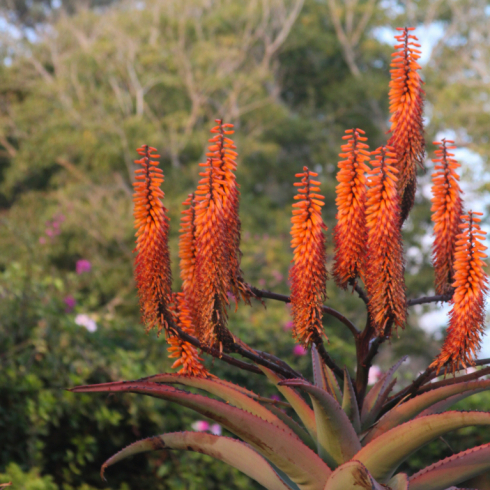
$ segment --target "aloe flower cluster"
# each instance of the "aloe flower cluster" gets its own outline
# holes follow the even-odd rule
[[[176,373],[164,373],[132,381],[118,381],[72,388],[73,393],[136,393],[164,399],[191,409],[223,427],[230,435],[211,434],[204,431],[168,433],[135,442],[106,461],[101,471],[133,454],[161,449],[194,451],[211,456],[235,467],[269,490],[448,490],[490,470],[490,443],[470,448],[409,475],[399,469],[420,448],[451,431],[472,426],[490,426],[490,413],[447,411],[456,402],[490,388],[489,367],[477,369],[488,362],[476,360],[484,329],[484,306],[488,285],[480,213],[464,211],[453,141],[436,142],[432,192],[433,256],[436,295],[409,300],[406,295],[402,227],[415,202],[417,168],[426,156],[422,116],[424,95],[417,60],[421,54],[411,28],[402,28],[396,38],[390,85],[391,136],[385,145],[369,153],[365,132],[359,128],[346,129],[341,149],[336,191],[337,221],[333,231],[334,254],[331,274],[339,289],[351,288],[365,302],[367,321],[363,330],[329,304],[326,290],[328,277],[327,228],[322,219],[322,178],[305,166],[298,168],[291,222],[292,265],[289,274],[290,296],[262,290],[247,283],[241,269],[239,202],[240,194],[236,175],[238,152],[232,139],[233,125],[217,118],[196,190],[183,203],[179,247],[181,291],[172,292],[168,243],[169,222],[163,202],[163,176],[153,147],[141,146],[135,185],[135,212],[136,241],[135,274],[143,323],[164,332]],[[371,365],[382,344],[405,327],[411,305],[443,301],[451,303],[446,339],[435,361],[408,386],[400,386],[393,376],[405,359],[401,359],[368,389]],[[293,320],[290,329],[299,355],[311,351],[313,378],[308,379],[272,353],[259,352],[244,342],[229,327],[230,298],[255,308],[252,299],[290,302]],[[205,355],[267,380],[283,395],[268,398],[215,376],[204,364]],[[330,352],[324,330],[325,317],[335,317],[351,333],[356,352],[356,371],[337,365],[334,351]],[[461,374],[470,365],[475,372]]]

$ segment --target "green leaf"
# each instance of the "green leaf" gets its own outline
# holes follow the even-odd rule
[[[268,409],[272,412],[290,428],[302,441],[306,445],[312,450],[317,451],[317,446],[316,442],[311,437],[299,424],[285,413],[279,408],[271,404]]]
[[[359,410],[355,393],[351,380],[346,368],[344,368],[344,388],[343,395],[342,408],[347,415],[357,434],[361,431],[360,417]]]
[[[367,394],[364,400],[361,412],[361,421],[362,429],[364,430],[368,428],[373,424],[382,408],[384,402],[388,396],[395,383],[392,379],[394,373],[402,363],[406,360],[407,356],[404,356],[393,366],[378,380]]]
[[[397,406],[382,417],[379,421],[366,435],[362,442],[365,445],[383,433],[399,425],[412,419],[420,414],[428,415],[437,411],[442,411],[463,398],[490,388],[490,380],[477,380],[440,387],[417,396]],[[455,395],[461,395],[461,398],[451,398]],[[434,411],[428,407],[435,407]],[[423,410],[431,410],[426,412]]]
[[[388,487],[392,490],[409,490],[409,480],[407,474],[403,473],[399,473],[389,480],[388,485]]]
[[[340,404],[342,399],[342,393],[336,377],[332,370],[325,364],[323,362],[323,369],[327,382],[327,390],[336,401]]]
[[[302,380],[283,380],[280,385],[297,387],[305,391],[310,395],[315,413],[318,436],[318,446],[320,456],[331,466],[336,467],[344,463],[349,460],[360,450],[361,446],[359,439],[350,421],[340,405],[329,393]]]
[[[283,429],[288,426],[274,414],[252,398],[255,394],[252,392],[239,387],[229,382],[223,383],[217,378],[202,378],[190,376],[185,376],[173,373],[163,373],[138,380],[138,381],[151,382],[156,382],[168,384],[180,384],[186,386],[200,389],[219,397],[237,407],[247,411]]]
[[[490,413],[470,412],[446,412],[442,414],[429,415],[409,421],[382,434],[364,447],[355,455],[355,459],[361,461],[369,470],[375,479],[383,483],[390,479],[400,464],[408,458],[411,454],[436,438],[448,432],[465,427],[476,425],[486,426],[490,424]]]
[[[277,474],[266,460],[248,445],[240,441],[231,438],[196,432],[178,432],[160,435],[136,442],[120,451],[109,459],[102,465],[101,472],[102,478],[106,468],[132,455],[153,450],[170,449],[195,451],[210,456],[236,468],[269,490],[286,490],[290,489]]]
[[[288,401],[304,425],[306,429],[313,439],[317,442],[317,430],[314,412],[306,402],[294,389],[279,384],[282,380],[282,378],[274,372],[263,366],[258,366],[264,373],[267,377],[277,388]]]
[[[329,388],[328,383],[323,366],[323,362],[320,357],[317,349],[315,344],[312,344],[311,350],[312,362],[314,381],[315,386],[326,391],[330,391]]]
[[[289,476],[303,490],[317,490],[322,488],[331,471],[316,453],[303,444],[297,436],[288,428],[282,429],[248,412],[220,401],[196,394],[192,394],[172,387],[150,382],[116,382],[97,385],[80,386],[69,390],[75,392],[127,392],[144,394],[174,402],[191,409],[219,423],[249,444]]]
[[[490,444],[485,444],[456,454],[427,467],[412,476],[409,480],[410,490],[443,490],[452,485],[456,485],[490,470]]]
[[[328,480],[324,490],[384,490],[373,478],[363,464],[357,461],[351,461],[345,463],[334,471]]]

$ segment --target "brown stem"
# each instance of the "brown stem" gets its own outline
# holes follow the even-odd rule
[[[420,375],[408,386],[390,398],[387,403],[383,408],[383,412],[386,412],[398,403],[404,398],[411,398],[427,391],[430,391],[436,388],[457,383],[473,380],[490,373],[490,367],[485,368],[464,376],[450,378],[428,385],[427,384],[429,382],[437,376],[435,369],[428,368]],[[486,364],[490,364],[490,358],[475,361],[475,366],[482,366]],[[456,372],[467,368],[461,366]],[[424,385],[428,386],[421,387]]]
[[[220,353],[218,349],[206,347],[196,338],[185,332],[179,327],[172,323],[170,325],[170,329],[175,332],[178,337],[194,346],[195,347],[209,354],[214,357],[234,366],[247,371],[252,372],[256,374],[263,375],[263,373],[260,369],[253,365],[239,360],[232,357],[224,353]]]
[[[360,332],[354,324],[339,312],[328,306],[324,305],[322,307],[323,312],[338,319],[340,321],[350,330],[354,337],[358,336]],[[253,293],[259,298],[266,298],[284,302],[285,303],[290,303],[290,298],[289,296],[276,293],[259,289],[251,285],[250,287]]]
[[[366,292],[365,292],[363,288],[356,283],[357,284],[352,284],[354,289],[358,294],[359,296],[364,302],[367,305],[369,301],[369,299]]]
[[[190,335],[185,332],[172,322],[168,321],[170,328],[182,339],[216,358],[221,359],[230,364],[241,368],[251,372],[263,374],[262,372],[256,367],[233,358],[215,348],[205,346],[196,338]],[[259,355],[249,347],[245,348],[241,343],[236,342],[234,343],[226,343],[223,347],[226,352],[231,352],[236,353],[253,361],[254,363],[262,365],[288,379],[298,377],[298,373],[288,366],[288,370],[264,358]]]
[[[319,354],[325,364],[338,376],[343,380],[344,375],[344,371],[335,363],[326,350],[322,339],[319,336],[314,342],[317,348]]]
[[[413,299],[407,301],[407,306],[411,306],[415,305],[431,303],[438,302],[445,302],[450,301],[453,295],[453,290],[452,292],[442,295],[427,296],[419,298]]]

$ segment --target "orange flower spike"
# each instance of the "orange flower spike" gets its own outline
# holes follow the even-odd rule
[[[367,150],[369,145],[363,143],[368,139],[363,136],[365,132],[359,129],[346,130],[346,135],[342,138],[348,142],[341,146],[342,152],[338,155],[346,160],[339,161],[339,170],[337,174],[338,184],[336,188],[337,224],[334,230],[335,253],[334,277],[338,286],[345,289],[349,281],[353,281],[362,275],[366,249],[367,235],[365,212],[366,190],[366,173],[370,170],[364,162],[370,160],[370,154]]]
[[[176,360],[172,366],[172,370],[180,366],[179,374],[201,377],[207,377],[211,375],[202,364],[202,361],[193,345],[183,340],[176,335],[171,335],[168,339],[169,346],[167,350],[170,353],[169,358],[175,358]],[[173,293],[173,310],[178,326],[186,333],[193,335],[195,334],[193,325],[191,312],[187,305],[184,293]]]
[[[366,209],[366,223],[368,231],[368,264],[365,276],[367,289],[369,297],[369,309],[378,335],[390,335],[391,323],[398,327],[404,328],[406,320],[406,290],[404,280],[403,251],[401,232],[399,226],[400,210],[397,183],[396,154],[393,148],[388,146],[374,151],[375,159],[371,161],[373,168],[369,173]]]
[[[180,270],[180,276],[183,282],[182,289],[189,309],[195,322],[199,319],[197,313],[198,293],[198,289],[196,273],[196,242],[195,195],[191,193],[182,205],[186,208],[182,211],[179,246]]]
[[[453,281],[454,271],[453,267],[456,239],[460,232],[459,226],[461,222],[462,208],[461,190],[458,183],[459,177],[456,171],[461,165],[451,157],[455,155],[448,151],[456,148],[451,140],[442,140],[442,142],[433,142],[440,147],[435,153],[437,158],[433,159],[435,171],[432,176],[432,219],[434,226],[433,260],[435,271],[435,286],[437,294],[446,294],[452,290],[451,284]]]
[[[324,335],[322,323],[322,305],[326,298],[326,281],[327,277],[326,264],[326,239],[324,231],[328,229],[323,222],[321,215],[321,208],[324,204],[324,198],[320,193],[319,182],[312,180],[317,174],[304,167],[303,172],[295,175],[301,178],[301,182],[293,184],[298,188],[298,195],[293,198],[299,201],[293,205],[293,212],[291,233],[292,239],[291,244],[294,251],[293,265],[290,271],[289,278],[291,285],[291,298],[292,312],[294,324],[293,335],[296,340],[306,347]]]
[[[168,331],[168,320],[172,319],[168,306],[171,300],[171,273],[168,243],[169,220],[162,202],[164,194],[160,187],[164,180],[162,170],[157,167],[158,162],[154,160],[160,156],[153,153],[157,149],[144,145],[136,151],[142,158],[134,162],[142,167],[136,171],[136,181],[134,185],[134,213],[136,233],[136,240],[135,277],[139,295],[142,320],[147,326],[148,330],[157,325],[159,334],[163,328]]]
[[[250,304],[250,299],[253,295],[249,286],[245,283],[240,266],[241,252],[239,248],[241,235],[241,225],[239,217],[239,203],[240,193],[235,174],[237,166],[236,159],[238,155],[233,140],[228,137],[234,133],[233,124],[223,124],[221,119],[215,119],[217,125],[210,131],[216,135],[208,141],[212,144],[208,148],[207,156],[213,159],[214,165],[219,168],[222,183],[223,197],[223,211],[226,234],[226,240],[224,244],[225,253],[228,257],[229,272],[231,279],[231,290],[237,302],[241,298],[245,303]]]
[[[231,335],[226,328],[228,299],[227,294],[231,288],[228,270],[228,262],[224,247],[227,239],[227,231],[224,224],[223,197],[224,193],[222,185],[221,174],[218,164],[214,159],[208,158],[207,162],[199,165],[205,167],[205,172],[199,173],[202,177],[196,192],[195,223],[196,248],[195,273],[198,286],[197,297],[199,298],[197,306],[198,314],[196,333],[199,339],[207,345],[222,344],[226,341],[232,341]]]
[[[417,37],[408,33],[415,28],[396,28],[403,33],[394,38],[400,43],[395,46],[396,52],[392,54],[390,90],[389,95],[391,119],[391,136],[387,145],[394,147],[397,155],[399,175],[398,187],[401,194],[401,222],[404,222],[414,204],[416,185],[416,168],[418,164],[422,169],[425,150],[425,146],[423,122],[423,98],[425,93],[422,88],[423,82],[418,72],[421,68],[417,61],[420,57],[420,44],[416,43]]]
[[[439,371],[444,366],[446,374],[449,368],[454,374],[460,363],[465,367],[472,365],[479,349],[485,326],[485,312],[484,308],[485,298],[488,291],[488,277],[484,270],[485,264],[482,260],[487,257],[483,252],[487,249],[482,243],[485,239],[486,233],[481,230],[479,225],[481,213],[471,212],[462,218],[463,223],[459,225],[460,233],[457,238],[454,265],[454,281],[452,285],[455,289],[452,301],[452,308],[449,314],[449,324],[445,341],[441,351],[430,367],[435,368]]]

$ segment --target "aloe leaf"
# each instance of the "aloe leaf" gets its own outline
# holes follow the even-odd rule
[[[314,409],[318,434],[318,446],[320,455],[331,467],[336,467],[349,460],[360,450],[361,446],[359,439],[351,423],[346,414],[338,403],[329,393],[302,380],[285,380],[280,383],[281,385],[298,387],[308,393],[312,401]]]
[[[306,402],[295,390],[289,387],[278,385],[283,379],[271,370],[262,366],[257,366],[263,371],[266,376],[278,389],[291,405],[294,410],[304,425],[308,432],[315,441],[317,440],[317,430],[314,412]]]
[[[312,344],[311,350],[313,373],[315,386],[319,388],[324,390],[329,391],[328,382],[323,367],[323,363],[321,359],[315,344]]]
[[[490,413],[470,412],[458,412],[454,411],[441,414],[430,415],[409,421],[386,432],[370,442],[355,455],[355,459],[361,461],[368,469],[376,480],[384,483],[391,478],[393,474],[400,464],[408,458],[411,454],[436,438],[450,431],[473,425],[485,426],[490,424]]]
[[[265,487],[270,490],[291,490],[276,473],[268,462],[247,444],[231,438],[196,432],[178,432],[160,435],[136,442],[120,451],[109,459],[102,465],[101,472],[102,478],[106,468],[132,455],[144,452],[163,449],[171,449],[195,451],[210,456],[236,468]]]
[[[340,405],[342,398],[342,393],[336,377],[332,370],[323,362],[323,369],[327,382],[327,390]]]
[[[389,480],[388,485],[388,487],[392,490],[409,490],[409,480],[407,474],[403,473],[399,473]]]
[[[364,400],[361,412],[361,422],[363,431],[373,424],[381,409],[384,402],[388,396],[395,383],[392,379],[394,373],[407,358],[407,356],[404,356],[393,366],[378,380],[367,394]]]
[[[269,406],[269,410],[273,413],[293,431],[302,441],[306,445],[312,450],[317,451],[317,446],[316,442],[311,437],[299,424],[280,409],[273,405]]]
[[[410,486],[410,490],[443,490],[452,485],[456,485],[490,470],[490,444],[485,444],[456,454],[427,467],[412,476],[409,480]]]
[[[237,407],[247,411],[283,429],[287,426],[277,416],[259,403],[250,397],[256,394],[248,390],[245,391],[239,390],[231,382],[223,383],[218,379],[208,378],[203,378],[191,376],[186,376],[173,373],[163,373],[139,380],[137,381],[156,382],[168,384],[179,384],[190,387],[200,389],[219,397]]]
[[[361,429],[360,418],[359,410],[355,393],[351,380],[346,368],[344,368],[344,387],[342,404],[342,408],[347,415],[353,426],[356,432],[359,433]]]
[[[357,461],[348,461],[334,471],[328,480],[324,490],[348,490],[352,489],[365,490],[383,490],[383,487],[376,482],[363,464]]]
[[[192,394],[172,387],[150,382],[136,382],[130,383],[117,382],[98,385],[80,386],[69,390],[75,392],[128,392],[144,394],[174,402],[194,410],[204,416],[216,421],[251,445],[255,449],[288,475],[303,490],[320,490],[324,484],[331,471],[316,453],[303,444],[297,436],[288,428],[282,429],[248,412],[220,401],[196,394]]]
[[[417,396],[395,407],[381,418],[376,425],[368,432],[363,440],[363,445],[367,444],[383,433],[397,426],[414,418],[418,415],[429,415],[429,412],[423,412],[429,409],[432,413],[436,413],[429,408],[440,402],[445,403],[437,408],[438,411],[442,411],[458,401],[456,398],[449,400],[448,399],[455,395],[463,394],[462,398],[485,390],[490,388],[490,380],[477,380],[440,387]]]

